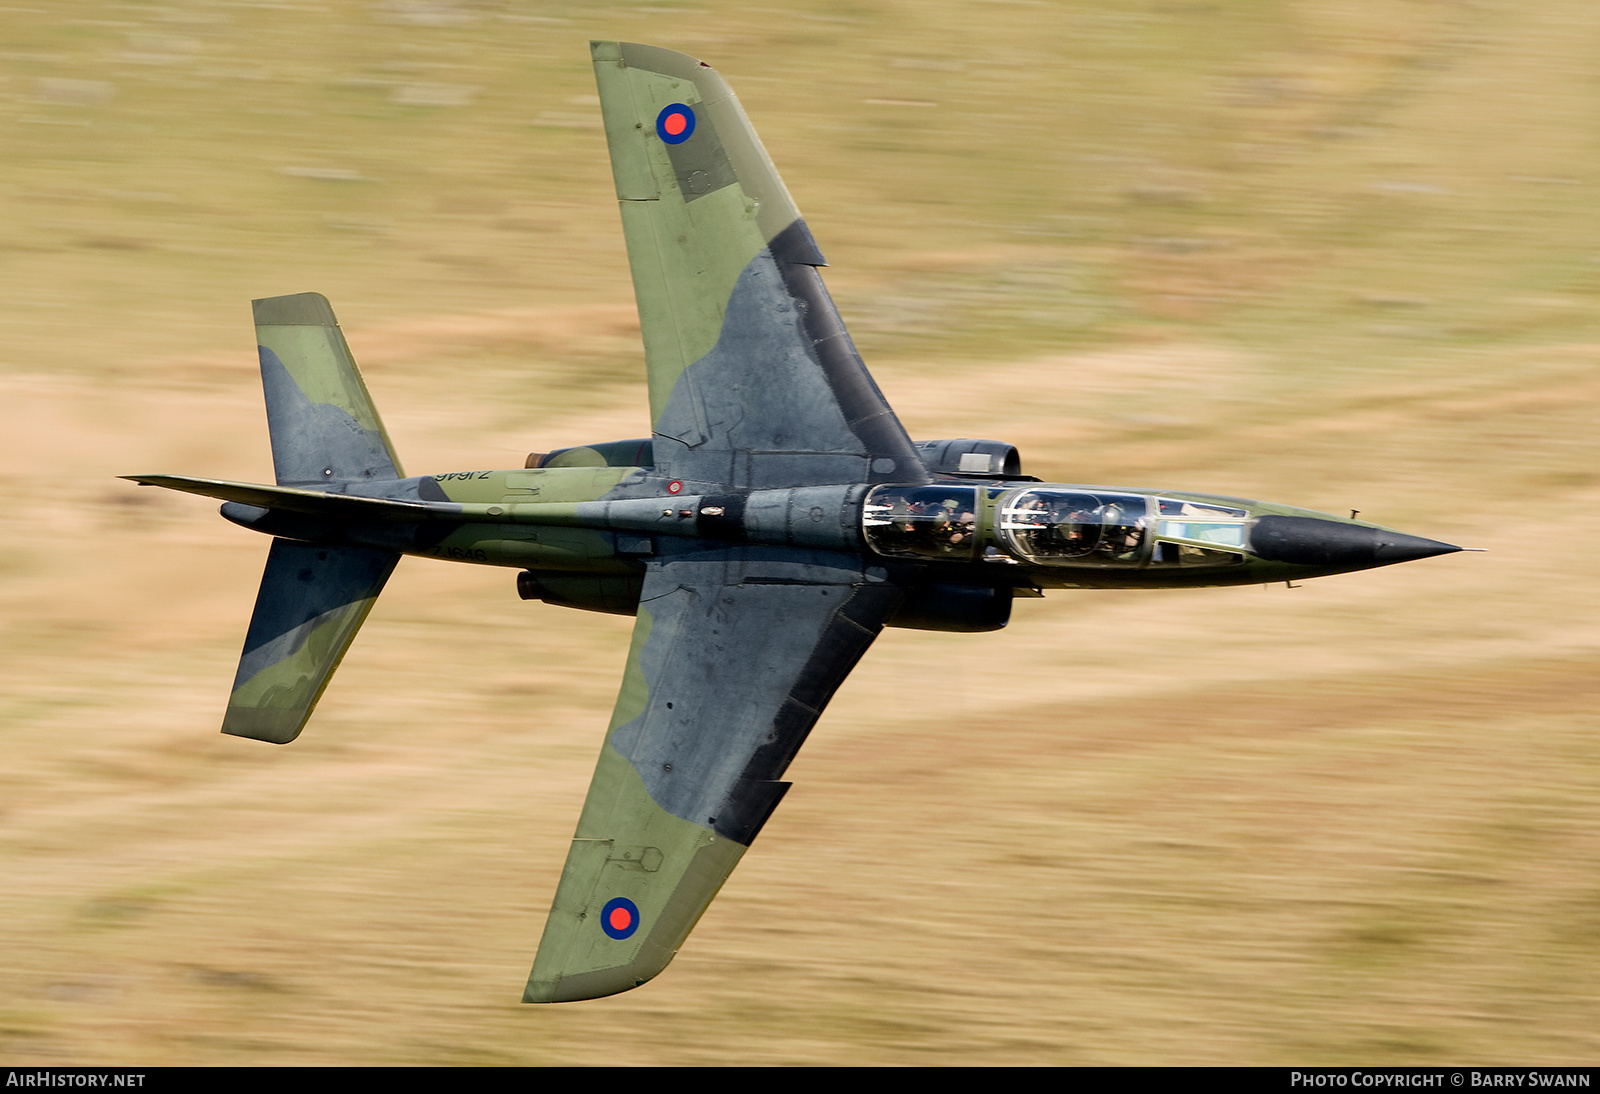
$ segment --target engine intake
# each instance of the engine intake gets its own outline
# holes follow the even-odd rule
[[[924,465],[935,474],[966,475],[1010,479],[1022,478],[1020,454],[1015,446],[1000,441],[972,439],[952,439],[914,442]]]

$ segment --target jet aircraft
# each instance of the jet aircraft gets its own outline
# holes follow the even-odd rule
[[[715,70],[685,55],[646,45],[596,41],[591,49],[643,335],[652,435],[533,455],[523,468],[406,476],[326,299],[311,292],[253,302],[276,483],[261,485],[170,475],[129,476],[133,481],[221,499],[227,520],[273,537],[222,732],[279,744],[295,740],[402,554],[516,569],[519,595],[554,605],[637,616],[620,691],[526,988],[525,1002],[601,998],[642,984],[665,968],[790,787],[782,776],[836,689],[885,626],[982,633],[1006,626],[1014,601],[1055,589],[1196,587],[1291,581],[1414,560],[1460,549],[1362,522],[1277,504],[1182,491],[1045,483],[1024,474],[1016,447],[988,439],[912,441],[868,373],[819,277],[823,256],[732,91]]]

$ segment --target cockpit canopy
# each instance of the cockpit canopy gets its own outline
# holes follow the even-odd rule
[[[1215,501],[1115,492],[1089,487],[1051,486],[1013,491],[997,501],[994,538],[998,546],[1017,559],[1037,565],[1094,567],[1167,566],[1223,566],[1243,563],[1246,550],[1249,510]]]
[[[1015,487],[975,486],[947,482],[930,485],[875,487],[864,500],[863,529],[868,546],[883,556],[936,561],[972,561],[978,559],[1053,567],[1119,568],[1235,565],[1244,562],[1248,546],[1249,509],[1225,503],[1231,499],[1179,498],[1086,486],[1052,485]]]
[[[939,561],[963,561],[975,558],[979,547],[978,522],[979,503],[978,487],[946,484],[913,487],[883,486],[870,492],[864,502],[863,529],[868,545],[879,554],[891,557],[917,558]]]
[[[1141,562],[1148,523],[1149,498],[1138,495],[1114,493],[1091,493],[1076,489],[1023,489],[1001,500],[996,518],[996,539],[1010,554],[1034,564],[1113,566]]]

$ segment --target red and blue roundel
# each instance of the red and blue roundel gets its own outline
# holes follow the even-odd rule
[[[601,911],[601,928],[613,940],[624,940],[634,934],[640,922],[640,913],[635,903],[624,897],[616,897],[606,903]]]
[[[661,140],[670,145],[680,144],[689,139],[696,127],[696,120],[694,112],[689,106],[682,104],[671,104],[660,111],[656,120],[656,131]]]

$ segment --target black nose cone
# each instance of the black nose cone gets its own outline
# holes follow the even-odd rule
[[[1262,559],[1339,572],[1376,567],[1460,551],[1461,547],[1385,529],[1316,518],[1271,515],[1260,518],[1250,532],[1251,551]]]

